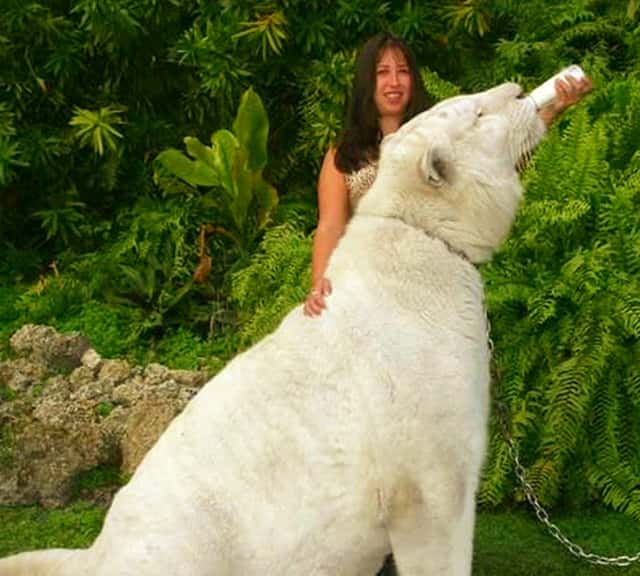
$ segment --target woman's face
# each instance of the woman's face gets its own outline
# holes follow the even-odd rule
[[[374,100],[380,117],[403,117],[411,96],[412,82],[410,68],[404,55],[400,49],[390,47],[383,50],[377,63],[376,70],[376,86],[374,96]]]

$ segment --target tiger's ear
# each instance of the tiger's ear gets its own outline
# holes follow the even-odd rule
[[[448,139],[434,144],[427,150],[423,154],[420,161],[420,171],[426,183],[433,188],[440,188],[447,184],[451,184],[454,174],[454,168],[453,155]]]

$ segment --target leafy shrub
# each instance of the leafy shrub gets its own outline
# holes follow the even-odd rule
[[[500,395],[510,408],[514,438],[519,442],[531,481],[545,504],[566,501],[581,504],[599,494],[603,501],[640,519],[640,370],[640,162],[631,162],[621,169],[620,154],[628,157],[631,152],[616,145],[620,137],[631,143],[629,125],[637,129],[633,145],[637,155],[640,132],[636,118],[640,108],[639,83],[630,81],[628,86],[613,84],[599,97],[610,99],[609,111],[592,117],[584,107],[571,113],[541,147],[525,178],[527,193],[512,234],[492,263],[484,268],[497,359],[502,375]],[[492,431],[491,452],[481,496],[483,502],[495,503],[508,497],[514,488],[511,462],[497,423]],[[595,100],[591,106],[598,108],[603,103]]]
[[[310,282],[310,270],[311,238],[287,223],[268,230],[258,250],[252,257],[248,266],[232,275],[231,296],[236,304],[241,325],[240,342],[244,345],[249,345],[274,330],[285,315],[297,304],[302,302],[308,290]]]
[[[92,347],[102,355],[109,358],[120,357],[138,358],[144,355],[144,345],[140,338],[141,327],[143,326],[144,314],[140,309],[131,306],[110,304],[94,300],[83,301],[76,314],[69,315],[56,325],[57,329],[63,332],[78,331],[87,337],[91,343]]]
[[[244,251],[252,249],[258,235],[270,221],[271,213],[278,204],[278,192],[262,177],[267,161],[267,143],[269,123],[261,98],[251,89],[243,93],[233,125],[233,132],[222,128],[211,135],[211,146],[206,146],[193,136],[185,138],[186,149],[191,159],[175,149],[166,150],[157,156],[154,163],[159,171],[175,175],[194,187],[207,187],[210,200],[217,207],[224,219],[212,223],[210,232],[225,235]]]
[[[156,345],[153,352],[158,361],[172,368],[193,370],[216,364],[215,363],[220,360],[210,352],[210,348],[204,340],[186,329],[179,327],[179,328],[166,334]]]

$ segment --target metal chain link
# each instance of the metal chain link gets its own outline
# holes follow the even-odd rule
[[[640,560],[640,551],[632,556],[624,555],[613,557],[609,557],[585,551],[582,547],[567,537],[557,525],[551,521],[550,514],[542,505],[536,495],[533,487],[527,479],[527,471],[520,461],[518,449],[511,433],[509,424],[510,420],[506,403],[496,398],[495,403],[497,407],[500,423],[510,456],[514,463],[515,474],[521,485],[526,498],[534,510],[538,519],[546,528],[549,533],[575,557],[595,565],[626,567]],[[490,335],[490,324],[487,316],[487,329],[494,385],[501,389],[501,380],[498,368],[494,358],[494,345]]]

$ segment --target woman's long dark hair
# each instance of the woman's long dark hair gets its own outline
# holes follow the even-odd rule
[[[376,70],[379,59],[383,51],[388,48],[400,49],[406,60],[411,74],[411,96],[405,114],[403,123],[429,107],[427,96],[414,58],[408,46],[401,38],[386,32],[381,32],[369,39],[361,48],[356,59],[354,80],[348,105],[345,126],[336,151],[335,162],[337,168],[344,173],[349,173],[378,158],[380,138],[380,131],[377,108],[374,99],[376,84]]]

